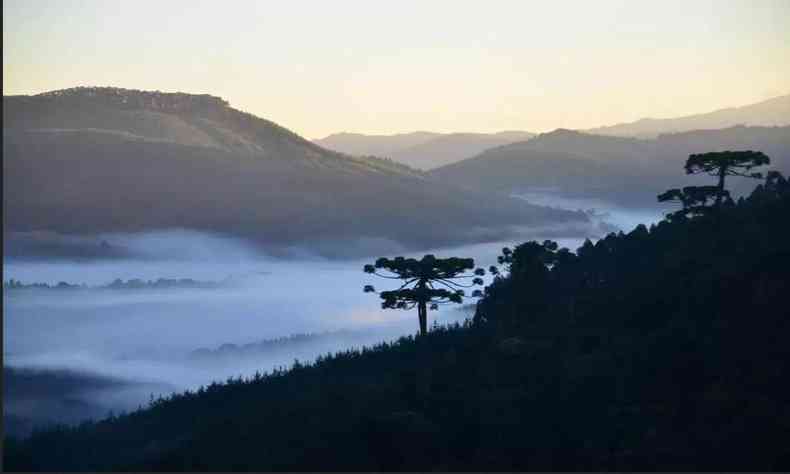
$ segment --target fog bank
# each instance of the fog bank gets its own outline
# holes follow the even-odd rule
[[[386,290],[391,282],[363,273],[361,268],[375,259],[325,259],[308,247],[293,246],[287,254],[269,256],[241,240],[186,230],[172,230],[139,234],[108,234],[95,237],[127,252],[123,257],[104,259],[4,259],[4,278],[30,283],[105,285],[113,280],[179,278],[229,283],[215,288],[20,290],[3,291],[4,367],[36,375],[23,378],[18,371],[7,379],[11,403],[4,404],[4,415],[9,427],[23,434],[34,425],[49,421],[72,422],[146,404],[150,396],[193,388],[233,376],[248,375],[290,365],[296,357],[307,362],[319,355],[392,339],[417,332],[417,314],[408,311],[382,310],[378,297],[361,292],[366,283]],[[402,255],[419,257],[428,252],[440,257],[472,257],[479,267],[494,265],[503,246],[512,246],[529,239],[553,238],[574,251],[586,236],[598,237],[615,228],[608,221],[618,222],[625,230],[640,216],[612,213],[583,228],[512,228],[509,239],[459,247],[434,249],[423,252],[381,252],[382,256]],[[472,314],[447,307],[429,314],[429,324],[461,321]],[[80,391],[62,391],[52,383],[65,377]],[[262,343],[296,334],[318,335],[283,343]],[[563,202],[585,210],[595,206]],[[557,205],[559,201],[546,199],[547,204]],[[33,405],[47,408],[30,411]]]

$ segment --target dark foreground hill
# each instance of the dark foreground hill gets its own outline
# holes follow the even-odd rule
[[[4,468],[28,470],[479,470],[790,470],[790,383],[790,323],[787,299],[790,287],[790,183],[774,178],[746,199],[709,216],[692,219],[678,218],[585,244],[576,254],[535,242],[519,245],[509,257],[508,272],[487,288],[473,322],[357,352],[345,352],[246,381],[234,380],[153,402],[149,408],[103,421],[37,433],[25,440],[5,440]]]
[[[700,185],[701,177],[678,177],[677,161],[691,154],[709,151],[754,149],[764,151],[771,159],[773,168],[786,173],[790,172],[790,126],[778,127],[753,127],[737,126],[718,130],[701,130],[663,135],[655,139],[643,139],[603,136],[568,130],[560,130],[540,135],[530,140],[490,149],[475,157],[433,170],[429,176],[439,181],[490,192],[553,193],[563,197],[604,200],[615,205],[629,207],[656,207],[655,195],[670,187],[680,185]],[[747,192],[754,183],[744,181],[733,184],[733,191],[736,196]]]
[[[333,242],[343,252],[365,249],[354,240],[386,241],[409,249],[481,240],[502,232],[505,225],[539,225],[584,221],[585,216],[533,206],[485,194],[458,190],[450,185],[429,182],[420,172],[385,159],[358,158],[326,150],[269,121],[235,110],[219,97],[106,88],[78,88],[31,96],[11,96],[3,98],[3,138],[4,232],[49,231],[72,235],[182,228],[232,235],[270,246],[324,243],[331,256]],[[476,229],[465,234],[458,229]]]

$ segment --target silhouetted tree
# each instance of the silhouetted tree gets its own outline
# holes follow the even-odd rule
[[[417,306],[421,335],[427,334],[427,312],[429,308],[433,310],[438,309],[438,304],[461,303],[466,294],[463,289],[483,284],[482,276],[486,273],[481,267],[474,270],[474,275],[464,275],[465,272],[474,268],[474,260],[470,258],[453,258],[439,259],[429,253],[420,260],[411,258],[397,257],[393,259],[380,258],[373,264],[364,265],[364,271],[385,278],[405,281],[400,288],[390,291],[383,291],[379,293],[383,301],[382,308],[411,309]],[[365,285],[364,292],[377,292],[373,286]],[[458,283],[458,279],[471,279],[470,284]],[[482,296],[481,290],[474,290],[472,297]],[[388,273],[379,273],[384,270]]]
[[[745,150],[747,151],[731,151],[713,152],[690,155],[685,165],[686,174],[694,174],[705,173],[718,178],[717,189],[714,207],[719,208],[723,199],[726,195],[724,190],[726,176],[738,176],[762,179],[762,173],[748,173],[752,168],[770,164],[769,157],[758,151]]]
[[[555,241],[546,240],[542,243],[532,241],[523,243],[512,249],[504,247],[497,263],[504,266],[501,271],[493,265],[488,271],[495,275],[494,282],[485,289],[485,299],[478,306],[474,319],[476,323],[494,322],[499,330],[508,330],[523,324],[529,319],[533,319],[557,302],[550,284],[550,269],[559,262],[568,263],[576,257],[566,248],[560,248]],[[507,305],[500,304],[502,295],[506,295]],[[520,288],[517,293],[512,290],[516,287]],[[491,320],[496,315],[497,321]],[[562,297],[567,299],[567,294]]]

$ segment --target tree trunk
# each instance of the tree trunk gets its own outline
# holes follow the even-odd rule
[[[427,303],[422,301],[418,303],[418,311],[420,330],[421,335],[427,335]]]
[[[727,168],[725,165],[720,168],[718,179],[719,177],[718,186],[718,190],[715,203],[715,208],[718,209],[720,208],[723,196],[725,179]]]

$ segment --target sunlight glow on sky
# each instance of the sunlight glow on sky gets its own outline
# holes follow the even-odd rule
[[[585,128],[651,117],[672,117],[751,103],[790,92],[790,0],[715,0],[480,1],[380,2],[357,1],[209,1],[3,0],[3,94],[30,94],[82,85],[95,85],[219,95],[235,107],[274,121],[312,139],[335,132],[394,133],[418,130],[491,132],[505,130],[545,131],[557,128]]]

